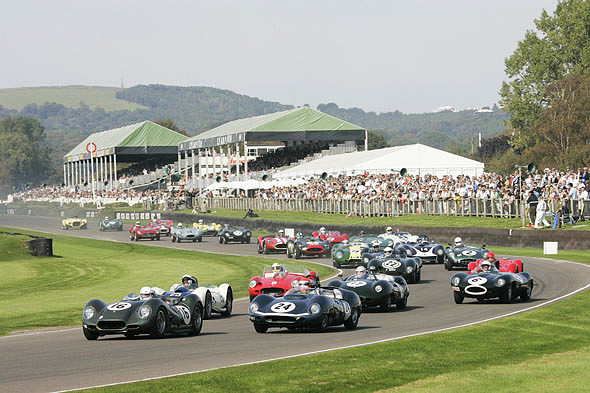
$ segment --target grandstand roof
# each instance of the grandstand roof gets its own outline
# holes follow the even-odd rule
[[[176,155],[179,143],[187,139],[186,136],[150,121],[144,121],[142,122],[133,124],[118,128],[92,134],[86,138],[73,149],[64,156],[64,162],[81,160],[91,158],[86,148],[89,142],[96,144],[96,156],[110,155],[115,153],[119,156],[128,155],[142,155],[155,154]]]
[[[391,173],[406,168],[409,174],[421,175],[430,174],[438,176],[463,174],[473,176],[483,175],[484,167],[483,163],[421,144],[414,144],[367,151],[326,156],[273,174],[273,179],[300,177],[321,176],[324,172],[328,175],[371,173]]]
[[[365,140],[365,129],[361,127],[308,107],[302,107],[248,118],[240,119],[229,122],[191,138],[179,144],[179,150],[184,150],[210,147],[246,141],[280,141],[331,140],[338,141]]]

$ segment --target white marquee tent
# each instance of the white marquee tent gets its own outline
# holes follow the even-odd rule
[[[418,175],[432,174],[438,176],[450,175],[455,176],[460,174],[472,176],[478,176],[484,173],[484,163],[420,144],[414,144],[367,151],[357,152],[328,156],[305,163],[273,174],[273,179],[282,179],[304,177],[321,176],[324,172],[328,175],[370,173],[390,173],[399,171],[405,167],[409,174]]]

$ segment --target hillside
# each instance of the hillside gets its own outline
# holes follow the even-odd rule
[[[20,88],[0,89],[0,106],[9,109],[21,110],[28,104],[35,104],[39,105],[49,102],[60,104],[70,108],[81,108],[81,101],[91,109],[101,108],[108,112],[119,110],[133,110],[141,108],[146,108],[141,105],[116,98],[116,93],[124,89],[112,87],[84,86],[56,86],[52,87],[40,87]]]

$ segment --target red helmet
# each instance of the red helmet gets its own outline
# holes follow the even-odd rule
[[[495,258],[495,254],[493,252],[489,252],[485,254],[485,258],[489,260],[494,260]]]

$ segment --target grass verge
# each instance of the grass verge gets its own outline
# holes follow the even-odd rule
[[[150,246],[134,243],[119,243],[58,235],[49,235],[53,240],[53,251],[58,257],[35,258],[25,254],[13,258],[4,257],[0,259],[0,334],[35,328],[81,324],[81,309],[89,299],[98,298],[109,302],[119,300],[128,292],[137,292],[143,285],[156,286],[167,289],[185,273],[196,275],[202,284],[227,282],[231,284],[236,297],[247,296],[248,280],[272,262],[266,258],[223,255]],[[19,248],[18,239],[7,235],[0,235],[0,256]],[[302,262],[296,264],[317,271],[321,277],[327,277],[335,271],[329,267]],[[39,233],[0,227],[0,231],[15,232],[39,235]]]

